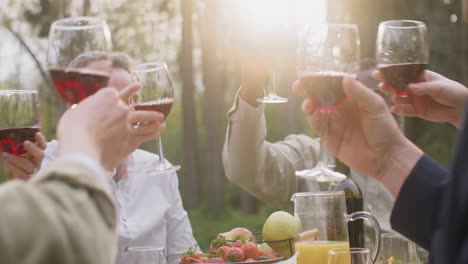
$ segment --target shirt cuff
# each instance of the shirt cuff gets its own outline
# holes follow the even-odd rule
[[[425,248],[429,249],[429,242],[432,234],[434,223],[437,218],[436,212],[439,208],[439,203],[441,200],[442,191],[447,181],[448,170],[433,160],[428,156],[425,153],[416,164],[410,174],[404,182],[393,208],[390,221],[393,229],[401,233]]]
[[[264,112],[264,108],[265,108],[264,104],[260,104],[259,106],[253,106],[246,102],[240,95],[240,88],[236,95],[235,101],[233,106],[229,113],[231,119],[236,120],[252,120],[256,122],[254,123],[258,123]]]
[[[110,172],[104,169],[97,160],[96,160],[89,155],[85,153],[79,152],[74,153],[68,153],[60,156],[57,160],[65,160],[70,161],[77,162],[81,164],[94,172],[96,178],[102,183],[106,190],[106,191],[110,193],[110,189],[109,180],[113,177],[115,173],[115,169]]]

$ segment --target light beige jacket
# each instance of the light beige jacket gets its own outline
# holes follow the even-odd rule
[[[239,185],[245,190],[254,196],[262,200],[275,205],[285,210],[291,211],[293,206],[291,199],[292,193],[319,190],[320,188],[316,182],[305,180],[296,176],[294,171],[313,168],[318,159],[319,140],[305,135],[290,135],[282,141],[272,143],[265,141],[267,130],[264,112],[264,105],[253,107],[243,100],[237,95],[233,106],[228,115],[229,122],[223,152],[223,161],[226,174],[229,180]],[[394,198],[382,184],[372,178],[353,172],[352,177],[362,190],[364,198],[364,209],[372,213],[378,220],[382,228],[390,230],[389,218],[394,202]],[[357,150],[356,155],[360,155]]]
[[[102,180],[97,179],[96,171],[77,161],[60,159],[51,164],[38,175],[28,182],[13,180],[0,186],[0,264],[88,264],[92,263],[101,264],[110,264],[114,262],[116,252],[115,209]]]

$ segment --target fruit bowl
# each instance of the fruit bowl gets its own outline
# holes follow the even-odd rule
[[[260,260],[249,262],[225,262],[223,263],[234,264],[272,264],[280,261],[284,259],[283,258],[282,256],[278,256],[277,258],[265,260]],[[192,264],[194,263],[186,262],[179,262],[179,264]]]

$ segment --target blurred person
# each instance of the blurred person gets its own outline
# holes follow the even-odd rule
[[[397,199],[391,215],[391,223],[393,228],[430,251],[431,263],[468,263],[468,233],[465,228],[468,212],[468,201],[465,195],[468,189],[468,167],[465,158],[468,152],[468,116],[465,112],[464,121],[453,119],[453,112],[445,112],[437,117],[438,121],[447,121],[462,124],[451,171],[446,169],[433,160],[404,136],[398,128],[389,110],[382,99],[359,82],[345,77],[343,84],[347,100],[330,115],[330,121],[328,149],[335,155],[351,167],[382,182]],[[450,98],[443,105],[457,105],[457,95],[461,90],[459,86],[445,79],[438,78],[445,84],[443,93],[432,95],[432,100],[440,103],[441,97]],[[317,104],[309,98],[305,98],[302,108],[312,127],[320,131],[320,115]],[[436,117],[441,108],[426,109],[426,117]],[[297,80],[293,88],[297,94],[305,94]],[[436,85],[428,78],[426,82],[417,83],[417,87]],[[359,155],[355,154],[359,149]]]
[[[227,133],[223,150],[223,163],[227,178],[232,182],[238,185],[255,197],[286,210],[292,211],[291,197],[295,192],[320,191],[319,183],[313,180],[307,180],[295,175],[296,171],[313,168],[318,161],[320,139],[301,134],[290,134],[283,140],[276,142],[266,142],[267,129],[264,111],[265,105],[257,103],[256,99],[263,97],[263,92],[268,76],[267,72],[268,64],[265,60],[259,59],[254,55],[247,55],[242,62],[242,84],[234,100],[234,105],[228,113],[228,124]],[[362,190],[364,203],[364,210],[371,212],[378,220],[382,229],[390,230],[389,216],[394,203],[394,198],[381,183],[374,179],[353,171],[351,177]],[[375,63],[371,60],[365,60],[363,68],[370,69]],[[360,74],[360,78],[368,79],[373,71],[369,70],[367,74]],[[375,79],[370,81],[376,85]],[[371,234],[366,231],[367,236]]]
[[[178,178],[175,172],[164,173],[156,176],[146,175],[158,158],[155,154],[139,149],[136,145],[134,151],[122,160],[116,167],[112,168],[114,176],[109,181],[112,196],[118,208],[118,227],[119,243],[117,259],[117,263],[133,263],[126,253],[128,248],[137,246],[152,247],[165,247],[169,264],[177,264],[181,254],[189,247],[198,244],[193,236],[191,226],[186,212],[183,207],[178,185]],[[122,53],[89,52],[79,56],[71,63],[71,67],[78,68],[87,68],[110,72],[111,76],[107,86],[120,90],[133,82],[131,74],[131,63],[129,57]],[[59,143],[56,139],[47,144],[47,148],[44,153],[41,142],[37,145],[25,143],[31,156],[37,157],[26,167],[27,159],[15,157],[6,160],[13,165],[13,159],[19,162],[14,163],[18,171],[23,170],[17,176],[24,179],[26,172],[35,166],[39,169],[40,160],[45,156],[41,165],[44,169],[49,162],[57,157],[59,148]],[[138,100],[137,94],[132,97],[133,101]],[[123,142],[119,140],[115,142]]]
[[[101,264],[114,262],[116,250],[116,214],[114,205],[110,197],[106,170],[117,165],[118,161],[133,151],[135,145],[156,137],[163,126],[152,126],[137,134],[130,124],[134,122],[151,122],[161,121],[163,117],[159,114],[142,111],[132,111],[123,101],[138,89],[138,85],[132,85],[119,94],[113,89],[105,88],[85,100],[77,107],[64,113],[58,124],[57,134],[61,143],[59,157],[30,181],[11,180],[0,185],[0,200],[2,204],[0,227],[0,255],[1,263],[9,264],[34,263],[67,263],[71,264],[92,263]],[[123,140],[124,144],[115,144],[115,140]],[[99,111],[104,107],[107,111]]]

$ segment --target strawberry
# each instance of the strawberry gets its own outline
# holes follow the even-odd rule
[[[224,237],[219,237],[215,239],[211,242],[211,247],[220,247],[226,245],[227,241]]]
[[[244,243],[245,245],[245,240],[237,240],[233,243],[232,247],[236,247],[241,248]]]
[[[201,255],[198,259],[204,263],[206,263],[208,261],[208,257],[202,256]]]
[[[247,242],[247,243],[241,246],[241,250],[244,252],[245,256],[246,259],[251,258],[255,260],[257,260],[259,256],[259,250],[255,243],[249,242]]]
[[[248,258],[244,261],[247,262],[254,262],[255,260],[256,259]]]
[[[224,259],[225,261],[226,257],[226,254],[231,247],[227,246],[223,246],[219,247],[219,248],[217,252],[217,256],[218,256]]]
[[[202,261],[194,257],[188,257],[186,260],[186,262],[191,263],[202,263]]]
[[[192,247],[190,247],[181,255],[180,262],[188,262],[187,259],[191,257],[195,257],[198,253],[196,252],[196,248]]]
[[[208,259],[207,263],[224,263],[225,261],[221,258],[210,258],[212,259]]]
[[[266,251],[265,251],[261,249],[259,249],[259,256],[257,260],[268,260],[269,258]]]
[[[275,253],[271,252],[267,252],[267,255],[269,259],[273,259],[278,257]]]
[[[216,256],[217,254],[217,252],[219,248],[218,246],[211,246],[210,249],[209,254],[213,256]]]
[[[226,256],[224,259],[225,261],[230,262],[241,262],[245,260],[245,255],[243,251],[239,248],[233,247],[227,251]]]

